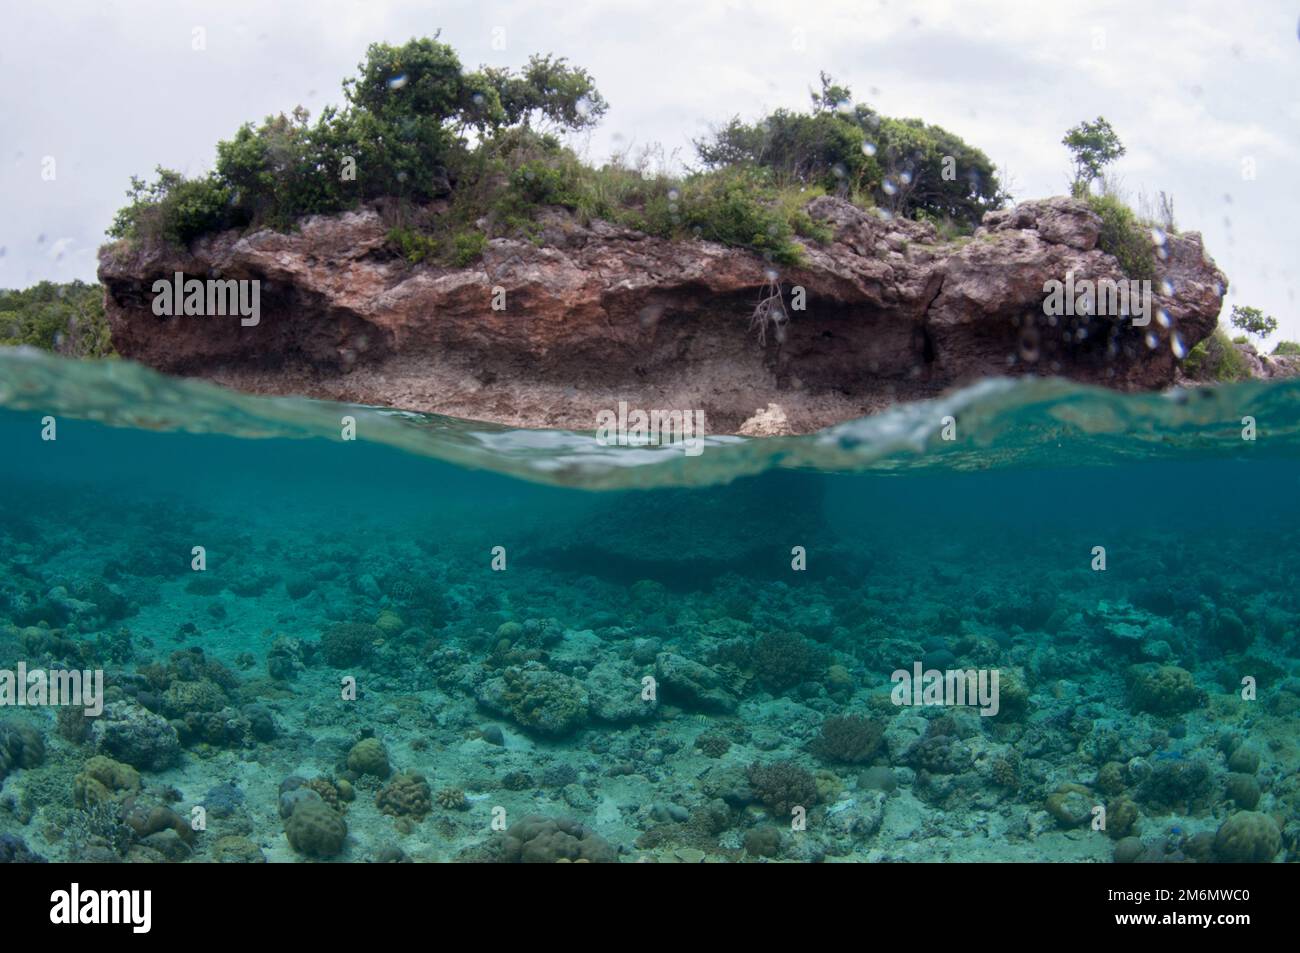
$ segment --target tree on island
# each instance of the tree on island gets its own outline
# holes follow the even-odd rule
[[[1255,307],[1234,305],[1231,314],[1231,322],[1233,326],[1245,333],[1256,336],[1262,340],[1265,339],[1277,329],[1278,323],[1276,319],[1263,313],[1261,309]]]
[[[1092,182],[1103,174],[1103,168],[1125,154],[1126,150],[1114,129],[1104,117],[1098,116],[1095,122],[1084,121],[1067,131],[1062,141],[1072,154],[1074,165],[1074,175],[1071,190],[1076,197],[1086,194]]]

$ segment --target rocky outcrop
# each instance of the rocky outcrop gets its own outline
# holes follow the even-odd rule
[[[1260,353],[1252,343],[1240,343],[1234,342],[1232,346],[1241,356],[1252,378],[1265,380],[1277,378],[1290,378],[1300,376],[1300,355],[1282,355]]]
[[[545,213],[538,241],[493,239],[480,262],[463,269],[410,265],[386,248],[386,225],[375,209],[304,219],[296,232],[224,233],[203,238],[186,250],[116,244],[101,251],[99,274],[117,352],[164,371],[201,377],[252,393],[301,395],[410,409],[525,426],[594,430],[597,413],[627,401],[632,408],[704,410],[709,431],[765,434],[808,431],[995,374],[1048,373],[1125,389],[1156,388],[1174,382],[1176,334],[1189,349],[1215,326],[1226,283],[1194,232],[1168,238],[1160,250],[1152,323],[1144,329],[1114,317],[1046,318],[1042,305],[1047,280],[1124,278],[1116,260],[1097,247],[1102,222],[1084,204],[1058,197],[988,214],[973,238],[942,242],[930,224],[886,219],[830,196],[809,202],[809,215],[834,229],[833,243],[808,246],[802,266],[778,269],[755,254],[709,242],[661,240],[598,220],[586,226],[561,209]],[[153,282],[179,271],[192,278],[260,279],[260,323],[244,328],[237,317],[156,317],[151,307]],[[781,284],[790,323],[761,343],[749,323],[764,286],[774,276]]]

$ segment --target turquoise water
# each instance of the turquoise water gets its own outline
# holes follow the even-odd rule
[[[51,860],[552,860],[743,861],[1281,859],[1297,851],[1300,386],[1284,382],[1166,395],[1117,395],[1056,381],[998,381],[804,438],[713,438],[698,458],[672,448],[604,449],[585,434],[536,432],[306,401],[246,397],[116,363],[91,365],[8,351],[0,364],[0,668],[104,670],[106,712],[86,720],[45,706],[0,709],[1,836]],[[896,704],[894,672],[998,673],[999,706]],[[355,417],[358,440],[340,439],[341,417]],[[42,440],[43,417],[56,418],[57,439]],[[1256,419],[1256,439],[1241,439],[1245,415]],[[943,417],[956,419],[956,440],[943,439]]]

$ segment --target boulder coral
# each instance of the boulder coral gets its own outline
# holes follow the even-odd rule
[[[1242,811],[1232,815],[1223,822],[1216,833],[1214,844],[1215,857],[1222,862],[1252,862],[1259,863],[1271,861],[1281,849],[1281,835],[1276,822],[1271,816],[1260,812]]]
[[[578,822],[569,818],[551,818],[531,814],[506,829],[498,845],[499,856],[502,861],[516,863],[617,863],[617,851],[610,843]]]
[[[1182,714],[1204,706],[1207,700],[1207,693],[1198,687],[1191,672],[1176,666],[1137,665],[1130,668],[1128,674],[1130,700],[1135,710],[1155,714]]]
[[[347,825],[342,816],[327,805],[317,796],[299,801],[286,823],[285,834],[291,846],[305,856],[318,859],[327,859],[335,856],[342,851],[347,834]]]
[[[347,769],[358,775],[376,777],[382,779],[387,778],[391,772],[387,750],[378,738],[366,738],[357,742],[350,750],[347,757]]]

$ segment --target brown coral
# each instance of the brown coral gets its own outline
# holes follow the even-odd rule
[[[507,830],[499,843],[500,857],[503,861],[521,863],[553,863],[560,862],[589,863],[617,863],[617,854],[612,845],[577,821],[567,818],[548,818],[533,814],[518,821]]]
[[[438,791],[435,797],[438,806],[446,810],[463,811],[469,809],[469,803],[463,790],[455,787],[448,787]]]
[[[757,799],[777,815],[788,816],[795,807],[809,808],[817,803],[818,795],[816,781],[812,774],[792,761],[783,761],[765,765],[756,761],[747,768],[746,776],[750,786]]]
[[[862,764],[870,761],[879,749],[884,735],[883,726],[877,721],[858,715],[828,717],[823,723],[820,734],[810,746],[814,754],[828,761],[852,764]]]
[[[376,803],[382,812],[397,817],[412,817],[422,820],[432,809],[432,796],[429,784],[423,776],[415,773],[401,773],[394,776],[378,793]]]

